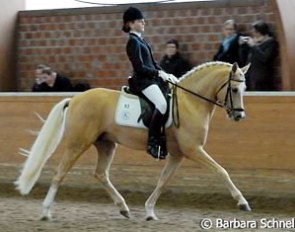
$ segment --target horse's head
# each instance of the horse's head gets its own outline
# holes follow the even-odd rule
[[[249,70],[250,64],[240,69],[237,64],[233,64],[217,61],[214,62],[208,62],[198,66],[181,77],[180,82],[181,85],[176,85],[181,89],[197,97],[201,98],[204,103],[206,102],[215,105],[225,108],[229,118],[236,121],[245,118],[245,114],[243,100],[243,96],[246,88],[245,81],[245,73]]]
[[[246,117],[245,113],[243,101],[243,96],[246,88],[245,81],[245,74],[248,70],[250,66],[250,64],[242,68],[238,67],[237,63],[236,63],[234,64],[233,64],[230,70],[227,81],[220,87],[217,94],[217,98],[219,102],[223,105],[226,110],[228,117],[233,120],[238,121]]]

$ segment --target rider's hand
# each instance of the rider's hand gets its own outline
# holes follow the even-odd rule
[[[169,82],[170,80],[173,84],[177,84],[179,81],[179,79],[175,76],[173,74],[169,74]]]
[[[159,77],[160,77],[166,82],[168,81],[173,83],[174,84],[178,83],[179,81],[174,75],[170,74],[167,73],[162,70],[159,70]]]

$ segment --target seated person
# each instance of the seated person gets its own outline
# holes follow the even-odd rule
[[[71,84],[70,80],[66,77],[61,76],[55,72],[50,68],[46,67],[47,68],[42,69],[37,82],[34,85],[32,89],[33,92],[68,92],[73,90],[72,84]]]
[[[83,83],[78,83],[73,86],[73,92],[81,92],[86,91],[90,89],[91,89],[91,87],[89,83],[85,82]]]
[[[41,84],[40,79],[41,81],[41,76],[43,68],[44,69],[49,67],[43,64],[38,64],[35,70],[35,79],[36,77],[35,82],[35,84]]]
[[[178,78],[179,78],[184,74],[191,69],[191,66],[189,62],[184,58],[182,56],[179,51],[179,44],[177,40],[171,39],[173,40],[169,40],[166,44],[166,49],[165,54],[161,60],[160,63],[161,68],[165,71],[170,74],[172,74]]]

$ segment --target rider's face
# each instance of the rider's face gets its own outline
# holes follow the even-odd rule
[[[145,22],[145,20],[143,19],[139,19],[141,20],[137,20],[130,22],[130,25],[129,25],[132,31],[135,31],[140,33],[144,32]]]

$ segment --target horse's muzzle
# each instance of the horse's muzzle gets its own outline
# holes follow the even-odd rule
[[[238,115],[234,117],[235,122],[236,121],[240,121],[240,120],[245,118],[246,117],[242,115]]]
[[[236,121],[240,121],[240,120],[245,118],[246,116],[245,111],[242,111],[236,112],[234,110],[233,115],[233,119]]]
[[[236,108],[234,109],[227,109],[228,117],[233,120],[236,121],[240,121],[240,120],[245,118],[246,116],[244,109],[240,108]]]

